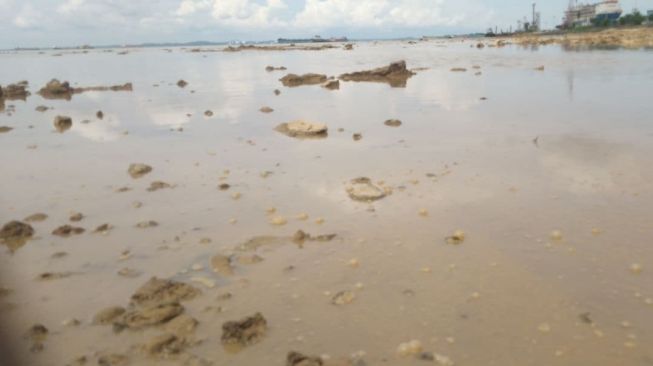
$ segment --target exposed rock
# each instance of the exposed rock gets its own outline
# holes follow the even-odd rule
[[[265,106],[261,108],[260,109],[259,111],[263,113],[271,113],[275,110],[270,107],[266,106]]]
[[[416,74],[406,68],[406,62],[404,61],[392,62],[389,66],[377,68],[372,70],[343,74],[338,77],[344,81],[367,82],[378,82],[387,83],[394,87],[406,87],[407,83],[407,80]]]
[[[13,130],[13,128],[8,126],[0,126],[0,133],[4,133],[11,132],[9,131]]]
[[[327,81],[327,76],[322,74],[309,73],[303,75],[289,74],[280,79],[283,85],[287,87],[297,87],[303,85],[312,85],[321,84]]]
[[[339,90],[340,86],[340,81],[338,80],[331,80],[322,85],[322,87],[327,89],[330,90]]]
[[[277,96],[281,94],[281,91],[277,89],[275,89],[274,92],[275,95]]]
[[[261,313],[257,313],[252,316],[243,319],[239,321],[230,321],[223,324],[222,327],[223,333],[221,339],[222,343],[226,345],[233,345],[248,346],[259,342],[265,334],[267,330],[267,322]]]
[[[42,105],[35,107],[35,111],[40,112],[46,112],[49,108],[49,107]]]
[[[286,366],[322,366],[323,362],[321,358],[316,356],[307,356],[297,352],[290,351],[287,356]]]
[[[352,137],[354,141],[358,141],[362,139],[362,137],[363,137],[361,133],[354,133],[352,136]]]
[[[267,66],[266,69],[267,72],[277,71],[278,70],[280,71],[287,70],[287,68],[283,66],[277,67],[271,66]]]
[[[465,68],[459,67],[455,67],[450,70],[453,72],[465,72],[468,70]]]
[[[185,88],[188,84],[185,80],[182,79],[177,82],[177,86],[181,88]]]
[[[201,291],[187,284],[164,279],[158,279],[157,277],[153,277],[143,285],[132,295],[131,300],[133,304],[144,306],[155,304],[175,302],[183,301],[192,299],[201,293]]]
[[[153,192],[162,189],[170,188],[173,187],[169,184],[165,182],[161,181],[153,181],[155,182],[151,182],[150,187],[147,188],[148,193],[149,192]]]
[[[80,227],[75,227],[68,225],[63,225],[53,230],[52,235],[63,237],[68,237],[81,234],[85,232],[85,229]]]
[[[234,273],[234,269],[231,264],[231,260],[229,257],[222,255],[216,255],[211,258],[211,264],[213,271],[222,275],[227,276],[232,276]]]
[[[205,116],[207,117],[211,117],[215,114],[210,110],[206,110],[204,113]]]
[[[66,116],[56,116],[54,120],[54,126],[57,131],[61,133],[62,133],[66,131],[72,127],[72,120],[70,117]]]
[[[104,118],[104,114],[101,110],[96,112],[96,116],[98,119],[102,119]]]
[[[133,178],[139,178],[151,172],[152,171],[152,167],[148,165],[140,163],[133,163],[135,164],[130,164],[128,171],[129,175]]]
[[[543,71],[545,70],[545,66],[541,65],[543,66],[539,66],[534,69],[537,71]]]
[[[125,327],[131,329],[139,329],[151,326],[162,324],[176,317],[182,313],[184,309],[179,303],[161,303],[159,304],[137,308],[127,311],[114,323],[118,325],[119,329]]]
[[[384,122],[385,125],[391,127],[398,127],[402,125],[402,123],[400,120],[396,119],[389,119]]]
[[[99,312],[95,315],[93,319],[93,323],[101,325],[105,325],[113,323],[116,319],[125,313],[127,311],[123,307],[117,306],[113,306],[104,309]]]
[[[344,50],[353,50],[353,44],[347,43],[349,44],[346,44],[343,46]]]
[[[218,186],[218,190],[225,191],[230,189],[230,185],[226,183],[223,183]]]
[[[0,242],[7,245],[11,250],[15,250],[25,244],[25,242],[31,238],[34,234],[34,229],[30,225],[23,222],[14,220],[5,224],[0,231]]]
[[[275,130],[288,136],[296,138],[326,138],[328,135],[328,129],[325,124],[317,123],[313,123],[299,120],[281,124],[276,127]]]
[[[38,93],[43,97],[47,99],[65,99],[69,100],[75,92],[68,82],[61,82],[57,79],[53,79],[45,85]]]
[[[355,178],[356,179],[351,180],[350,185],[346,189],[351,199],[358,201],[365,202],[370,202],[378,200],[383,198],[386,196],[386,192],[381,188],[377,186],[372,183],[371,179],[365,177]]]
[[[0,99],[13,100],[26,100],[30,93],[26,89],[28,84],[24,83],[18,83],[16,84],[11,84],[4,87],[0,87]]]

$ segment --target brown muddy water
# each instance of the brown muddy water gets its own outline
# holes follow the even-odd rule
[[[90,364],[175,365],[284,365],[289,350],[321,357],[333,365],[653,365],[653,102],[653,53],[642,51],[565,52],[557,46],[529,49],[512,46],[479,50],[466,43],[387,43],[359,43],[353,50],[208,52],[192,53],[185,50],[135,49],[124,55],[94,49],[87,53],[21,52],[0,54],[0,85],[27,80],[32,94],[26,101],[6,101],[0,125],[14,128],[0,135],[0,225],[38,213],[49,215],[45,221],[31,222],[35,236],[20,247],[0,245],[0,337],[15,354],[3,353],[4,365],[65,365]],[[190,284],[202,293],[182,303],[184,313],[198,320],[196,329],[173,345],[150,356],[142,345],[170,330],[167,323],[135,330],[93,323],[94,315],[110,306],[129,306],[131,296],[153,276]],[[378,67],[403,58],[416,73],[403,88],[381,83],[341,82],[339,91],[316,86],[285,87],[278,80],[287,73],[322,73],[330,76]],[[223,323],[259,313],[266,317],[267,329],[258,342],[235,352],[221,343]],[[77,87],[133,83],[133,91],[84,92],[66,100],[47,100],[35,93],[53,77]],[[328,138],[297,140],[273,130],[278,124],[297,120],[327,124]],[[351,179],[367,177],[387,196],[369,203],[352,200],[347,192]],[[219,253],[231,257],[233,274],[213,272],[211,258]],[[314,235],[337,234],[332,240],[294,242],[291,238],[299,229]],[[136,180],[126,172],[131,163],[145,163],[154,169]],[[65,223],[87,231],[67,238],[51,234]],[[52,122],[59,115],[72,117],[72,129],[57,133]],[[46,326],[48,334],[27,335],[34,324]],[[147,190],[157,180],[171,185],[155,191]],[[114,228],[104,233],[92,232],[105,222]],[[255,254],[264,260],[253,264],[241,256]],[[266,72],[267,65],[287,67],[287,71]],[[385,120],[400,119],[400,127],[388,127]],[[137,224],[152,220],[159,226],[140,228]],[[81,221],[69,222],[73,213],[83,213]],[[275,110],[269,114],[258,111],[265,105]],[[41,104],[51,108],[44,112],[34,111]],[[249,252],[237,247],[248,242]]]

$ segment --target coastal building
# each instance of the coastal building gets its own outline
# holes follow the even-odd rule
[[[563,28],[572,28],[580,26],[591,26],[593,21],[597,21],[602,22],[606,21],[610,22],[615,21],[620,17],[623,12],[618,0],[606,0],[593,4],[586,4],[580,3],[576,0],[570,0],[570,3],[565,15],[563,22]]]

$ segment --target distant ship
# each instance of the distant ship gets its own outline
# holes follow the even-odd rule
[[[293,39],[279,38],[277,42],[280,43],[315,43],[336,42],[347,42],[349,38],[345,37],[341,37],[323,38],[317,35],[312,38],[308,39]]]

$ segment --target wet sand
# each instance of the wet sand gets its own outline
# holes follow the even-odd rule
[[[534,49],[517,46],[477,49],[472,41],[412,43],[395,42],[357,43],[352,50],[337,48],[314,51],[189,52],[185,50],[135,49],[124,55],[95,49],[86,53],[25,52],[0,54],[0,86],[27,80],[32,95],[25,100],[6,100],[0,123],[13,129],[0,135],[2,184],[0,195],[0,225],[43,212],[48,218],[30,222],[34,236],[18,249],[0,244],[0,338],[10,341],[20,365],[67,365],[83,355],[92,366],[112,354],[122,354],[131,365],[284,365],[290,350],[329,361],[325,364],[390,365],[447,364],[444,360],[424,361],[399,346],[418,339],[422,349],[463,365],[650,365],[653,357],[653,267],[653,185],[650,86],[653,82],[651,52],[630,50],[569,52],[555,45]],[[97,312],[112,306],[129,307],[132,295],[153,276],[194,286],[202,293],[179,303],[185,313],[199,322],[179,352],[149,354],[143,345],[168,331],[165,324],[117,332],[116,326],[93,324]],[[386,66],[401,59],[415,72],[402,88],[382,82],[340,82],[339,91],[311,85],[288,88],[278,80],[288,73],[335,76]],[[260,312],[268,325],[261,339],[237,352],[223,346],[223,323],[240,320]],[[35,93],[54,77],[76,88],[133,83],[131,92],[89,91],[63,99],[45,99]],[[298,120],[327,125],[327,136],[300,139],[274,130],[278,125]],[[368,187],[363,200],[352,199],[352,180],[363,177],[378,190]],[[232,274],[211,268],[215,255],[231,256]],[[61,238],[52,232],[65,224],[86,229],[84,233]],[[292,240],[298,229],[314,236],[336,234],[331,240]],[[72,127],[59,132],[52,123],[58,115],[72,118]],[[138,162],[153,168],[134,177],[127,170]],[[40,333],[25,335],[37,323],[49,330],[43,340]],[[288,71],[265,71],[268,65],[283,65]],[[394,128],[384,124],[388,120],[401,120]],[[261,114],[263,105],[274,111]]]

